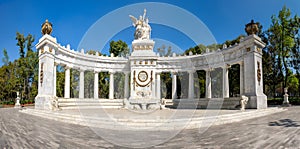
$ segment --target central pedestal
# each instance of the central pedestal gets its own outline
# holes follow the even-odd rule
[[[149,109],[152,107],[158,107],[160,104],[160,99],[157,98],[155,92],[156,85],[155,82],[155,78],[157,61],[158,57],[156,55],[153,51],[153,49],[155,42],[152,40],[147,39],[141,40],[142,39],[138,40],[133,40],[132,45],[133,52],[132,52],[130,57],[129,57],[131,69],[131,95],[129,99],[129,103],[132,105],[137,105],[142,109],[144,110]]]

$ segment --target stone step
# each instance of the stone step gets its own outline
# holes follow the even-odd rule
[[[123,106],[123,103],[121,103],[119,102],[120,103],[114,102],[110,103],[106,102],[108,103],[94,102],[95,103],[91,102],[69,102],[67,103],[59,103],[59,106]]]
[[[59,98],[58,100],[58,104],[61,109],[76,109],[80,108],[81,109],[106,108],[112,108],[116,109],[124,107],[123,106],[123,99],[83,99],[73,98],[67,99],[63,98]]]
[[[145,129],[150,129],[154,128],[157,130],[165,130],[180,129],[184,127],[188,129],[192,129],[214,125],[220,125],[234,122],[238,122],[243,120],[255,118],[275,113],[284,111],[284,109],[278,108],[271,108],[263,110],[255,110],[236,113],[230,114],[202,117],[185,118],[173,119],[167,119],[169,118],[163,119],[150,119],[147,116],[143,119],[131,117],[132,118],[97,117],[89,116],[85,116],[78,114],[77,115],[64,113],[57,111],[56,112],[31,109],[21,110],[21,112],[27,113],[33,115],[55,120],[69,123],[82,125],[87,126],[103,128],[108,129],[125,129],[123,128],[132,129],[138,129],[136,130]]]
[[[109,105],[103,106],[99,105],[101,106],[97,105],[92,105],[94,106],[61,106],[59,107],[63,110],[72,109],[102,109],[100,108],[105,109],[118,109],[123,108],[123,105]]]
[[[58,102],[64,103],[67,102],[99,102],[103,103],[107,102],[111,103],[118,102],[116,103],[123,102],[123,99],[84,99],[72,98],[68,99],[62,98],[58,98]]]

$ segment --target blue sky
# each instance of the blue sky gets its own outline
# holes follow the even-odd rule
[[[86,32],[98,19],[119,8],[136,3],[149,2],[159,2],[166,3],[180,7],[188,11],[200,19],[208,28],[218,43],[222,43],[227,40],[231,40],[244,33],[244,25],[252,19],[261,23],[265,29],[269,27],[271,22],[271,16],[278,13],[284,5],[291,9],[292,14],[300,14],[300,0],[254,0],[250,1],[234,0],[158,0],[154,1],[136,0],[107,0],[67,1],[59,0],[46,1],[42,0],[38,1],[29,0],[25,1],[17,0],[0,0],[0,18],[1,22],[0,33],[0,57],[2,60],[3,54],[2,50],[6,47],[11,61],[18,58],[19,56],[15,38],[17,31],[26,35],[32,33],[35,37],[35,44],[41,36],[41,25],[47,18],[54,26],[52,36],[56,37],[58,41],[61,45],[65,45],[70,44],[72,48],[76,50],[82,38]],[[193,42],[179,32],[171,28],[153,24],[152,29],[152,37],[170,41],[180,48],[184,50],[190,47],[195,46]],[[125,41],[130,45],[133,39],[132,35],[134,30],[132,27],[124,30],[120,33],[114,36],[111,40],[116,40],[121,39]],[[182,23],[189,23],[183,19]],[[99,36],[95,40],[102,37],[99,32]],[[141,15],[144,9],[141,8]],[[111,24],[108,24],[107,31]],[[114,21],[118,24],[118,19]],[[1,60],[0,65],[4,65]],[[103,53],[108,52],[104,49]],[[176,13],[174,17],[176,20]],[[107,45],[103,48],[107,48]]]

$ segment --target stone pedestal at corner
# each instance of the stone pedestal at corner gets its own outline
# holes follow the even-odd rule
[[[53,107],[56,98],[55,93],[56,95],[55,89],[56,89],[55,85],[56,81],[56,67],[54,61],[55,57],[54,56],[55,52],[55,48],[52,43],[56,43],[56,39],[46,34],[39,41],[39,42],[36,47],[39,52],[39,71],[38,90],[38,94],[35,99],[35,108],[37,109],[48,110],[52,110],[54,106]]]
[[[246,43],[251,43],[244,49],[247,53],[244,57],[244,65],[243,70],[241,70],[244,75],[244,79],[239,81],[243,81],[244,87],[244,95],[245,95],[250,98],[249,99],[247,106],[247,108],[262,109],[268,108],[267,107],[267,97],[263,92],[263,78],[262,73],[263,75],[262,68],[262,49],[265,45],[257,35],[250,35],[245,38],[243,42]]]

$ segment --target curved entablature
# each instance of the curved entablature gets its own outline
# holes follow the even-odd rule
[[[111,71],[113,68],[113,71],[118,72],[125,71],[129,71],[128,63],[128,59],[121,57],[115,57],[101,56],[100,57],[98,53],[95,55],[85,54],[83,50],[80,52],[75,51],[70,49],[70,45],[66,45],[68,47],[62,46],[56,42],[56,39],[48,35],[44,35],[40,40],[40,41],[36,46],[36,47],[39,51],[40,58],[43,54],[47,53],[53,55],[55,63],[64,66],[68,66],[66,67],[82,70],[88,70],[100,72],[101,71]]]
[[[204,70],[212,68],[223,67],[227,65],[231,65],[236,64],[243,62],[245,55],[252,52],[262,55],[261,49],[264,47],[264,43],[255,35],[251,35],[244,38],[240,43],[221,50],[218,50],[197,55],[190,55],[166,57],[157,57],[156,69],[161,72],[168,71],[189,71]],[[101,56],[97,53],[96,55],[85,54],[83,50],[79,52],[71,50],[69,45],[66,47],[61,45],[57,43],[55,38],[54,38],[49,35],[44,35],[39,41],[36,47],[39,51],[40,56],[46,52],[47,52],[53,55],[55,60],[55,63],[77,69],[97,71],[112,71],[116,72],[125,71],[130,71],[130,63],[128,58],[120,57],[115,57]]]
[[[157,63],[157,69],[161,71],[166,71],[170,70],[177,71],[204,70],[213,68],[224,67],[230,65],[239,64],[243,62],[246,55],[253,52],[259,54],[257,55],[262,55],[262,49],[265,45],[260,39],[260,38],[255,35],[252,35],[247,37],[240,43],[233,46],[231,46],[225,49],[215,51],[197,55],[182,56],[164,57],[159,57]]]

